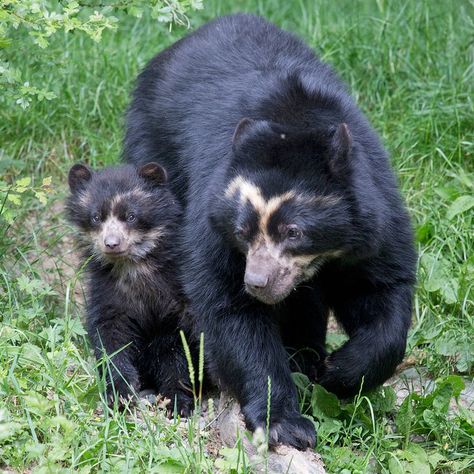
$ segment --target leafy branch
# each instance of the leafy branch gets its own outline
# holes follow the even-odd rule
[[[39,55],[50,46],[52,37],[60,32],[68,33],[78,31],[97,42],[101,40],[104,31],[117,29],[118,18],[113,14],[120,12],[139,18],[146,14],[162,23],[189,25],[187,15],[189,11],[202,8],[202,0],[143,0],[95,1],[67,0],[56,1],[50,0],[0,0],[0,89],[4,89],[0,100],[13,102],[26,109],[33,101],[51,100],[56,97],[53,92],[35,85],[30,85],[30,81],[22,76],[15,54],[20,43],[36,49],[35,54]]]

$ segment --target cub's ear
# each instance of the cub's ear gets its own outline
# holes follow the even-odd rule
[[[81,164],[76,164],[71,167],[68,176],[68,182],[71,193],[75,193],[84,187],[84,186],[92,177],[93,172],[90,168],[85,165]]]
[[[330,160],[331,170],[337,175],[346,171],[350,166],[350,156],[352,148],[352,137],[348,125],[345,123],[341,123],[336,129],[331,141],[331,152]]]
[[[262,134],[272,133],[270,123],[264,120],[256,120],[249,118],[242,118],[239,122],[235,129],[233,134],[232,141],[234,152],[251,139]]]
[[[150,182],[155,185],[162,185],[166,183],[168,178],[167,177],[167,172],[162,166],[155,162],[149,162],[141,167],[138,171],[139,176]]]

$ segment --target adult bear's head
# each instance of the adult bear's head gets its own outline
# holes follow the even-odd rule
[[[211,220],[222,236],[246,257],[244,281],[246,291],[264,303],[273,304],[280,302],[299,284],[312,278],[322,264],[347,252],[360,240],[361,233],[354,214],[353,187],[352,179],[354,150],[350,130],[344,122],[321,130],[315,129],[301,131],[268,121],[243,118],[238,125],[233,135],[233,155],[227,174],[226,185],[212,213]]]

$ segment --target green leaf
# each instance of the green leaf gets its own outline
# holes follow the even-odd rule
[[[298,372],[294,372],[293,374],[292,372],[292,377],[293,381],[297,387],[298,388],[304,392],[308,390],[311,386],[311,382],[308,377],[304,374]]]
[[[73,319],[71,319],[68,323],[68,328],[71,334],[79,336],[83,336],[87,334],[87,333],[81,321],[77,318]]]
[[[395,420],[398,431],[403,435],[409,434],[413,423],[413,419],[414,411],[412,402],[413,394],[409,394],[402,403],[399,410]]]
[[[430,452],[432,453],[428,453],[428,459],[429,463],[434,470],[438,465],[441,462],[446,460],[446,458],[444,456],[437,452]]]
[[[430,222],[426,222],[417,227],[416,232],[416,240],[421,243],[427,243],[435,234],[435,229],[432,223]]]
[[[7,199],[16,205],[20,205],[21,203],[21,199],[19,195],[10,193],[7,195]]]
[[[38,200],[39,200],[41,204],[46,205],[47,203],[47,198],[45,193],[41,191],[35,191],[35,195]]]
[[[18,187],[28,187],[31,183],[31,177],[25,177],[17,180],[16,179],[15,185]]]
[[[439,388],[448,385],[452,387],[452,397],[458,397],[464,389],[465,385],[464,381],[462,377],[458,375],[449,375],[440,379],[436,380],[437,385]]]
[[[386,413],[392,411],[395,407],[396,402],[397,398],[395,390],[391,387],[387,386],[384,386],[370,396],[371,402],[375,411],[381,413]]]
[[[184,472],[185,472],[185,466],[181,463],[179,461],[169,460],[162,463],[157,466],[157,472],[165,474],[180,474]]]
[[[439,428],[441,419],[440,421],[439,416],[434,411],[429,409],[425,409],[422,414],[423,419],[425,422],[429,427],[429,428],[434,429]]]
[[[459,284],[458,280],[454,277],[450,263],[440,255],[437,257],[426,252],[421,258],[421,264],[426,272],[426,277],[423,283],[424,289],[429,292],[439,292],[445,301],[449,304],[454,304],[458,299]]]
[[[447,218],[450,220],[456,216],[462,213],[467,211],[473,207],[474,207],[474,195],[464,195],[457,198],[449,207],[447,211]]]
[[[230,448],[227,447],[220,449],[219,453],[220,457],[216,459],[215,464],[216,468],[223,472],[228,472],[234,470],[236,470],[238,466],[243,464],[243,451],[238,448]]]
[[[10,420],[10,415],[6,409],[0,409],[0,443],[14,436],[17,432],[21,430],[21,424]]]
[[[336,395],[332,394],[325,390],[322,386],[318,385],[314,385],[312,395],[311,404],[313,412],[313,416],[320,419],[331,418],[336,418],[341,412],[341,406],[339,400]]]
[[[405,474],[409,471],[406,471],[405,463],[403,461],[403,463],[397,458],[392,456],[389,460],[388,463],[389,470],[390,474]]]

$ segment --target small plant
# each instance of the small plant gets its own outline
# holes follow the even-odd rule
[[[452,375],[437,380],[435,388],[431,393],[423,395],[411,392],[398,409],[396,405],[397,397],[392,387],[385,386],[367,395],[357,397],[351,402],[342,403],[337,397],[318,385],[313,386],[306,409],[314,416],[318,426],[319,443],[318,448],[322,453],[331,472],[336,471],[349,463],[359,467],[352,472],[366,472],[370,465],[378,464],[380,469],[391,474],[429,472],[445,468],[459,468],[464,464],[457,461],[457,449],[468,450],[474,448],[473,416],[471,412],[455,405],[456,401],[464,387],[464,383],[461,377]],[[436,444],[436,448],[425,448],[422,440],[431,440]],[[302,374],[298,374],[298,379],[302,381]],[[308,384],[305,390],[311,390]],[[466,468],[470,461],[465,461]],[[456,409],[452,410],[454,404]]]
[[[43,179],[41,185],[37,186],[33,186],[31,177],[24,177],[16,180],[13,184],[10,185],[0,180],[0,225],[2,219],[8,224],[12,224],[15,218],[15,210],[19,210],[24,200],[32,196],[35,197],[44,206],[47,202],[47,195],[52,192],[52,179],[50,176]]]
[[[29,53],[26,48],[36,48],[35,54],[48,59],[47,51],[52,37],[60,33],[81,33],[97,42],[101,40],[104,31],[117,29],[118,18],[113,14],[128,14],[135,17],[149,16],[159,22],[166,23],[189,24],[186,14],[190,11],[202,8],[202,0],[143,0],[95,1],[67,0],[63,1],[43,0],[0,0],[0,86],[5,92],[1,94],[2,100],[13,101],[25,110],[34,101],[53,100],[57,95],[46,88],[31,84],[20,67],[21,57],[16,56],[17,48],[25,48],[23,54]]]

